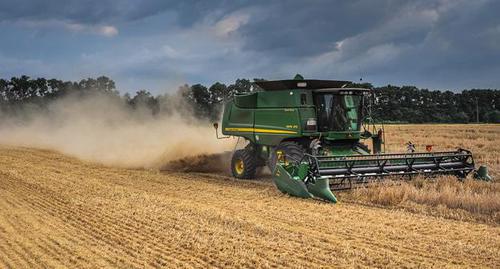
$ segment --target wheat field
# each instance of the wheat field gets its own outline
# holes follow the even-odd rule
[[[361,188],[345,194],[343,198],[351,202],[379,206],[394,209],[399,209],[458,220],[470,220],[491,223],[500,224],[500,184],[498,179],[500,175],[500,125],[446,125],[440,124],[438,125],[390,125],[385,127],[387,140],[386,149],[392,152],[400,152],[405,150],[405,143],[410,141],[415,144],[418,151],[425,151],[426,145],[433,145],[433,151],[450,151],[459,148],[469,149],[473,152],[476,166],[485,165],[489,168],[489,173],[493,178],[494,182],[485,182],[474,180],[471,176],[463,182],[458,181],[452,176],[443,176],[431,179],[425,179],[420,176],[408,182],[384,182],[380,184],[373,184],[368,188]]]
[[[446,193],[447,200],[439,196],[445,185],[456,186],[456,181],[445,178],[405,185],[380,186],[341,193],[341,202],[335,205],[311,199],[307,200],[289,197],[276,190],[268,178],[249,181],[236,180],[222,173],[171,172],[108,167],[72,158],[53,151],[0,145],[0,268],[101,268],[108,267],[131,268],[278,268],[387,267],[430,268],[459,267],[500,268],[500,226],[494,216],[498,215],[499,183],[460,183],[464,192],[471,191],[470,196],[490,200],[490,205],[480,204],[481,211],[467,210],[464,206],[450,207],[456,192]],[[421,149],[427,144],[433,144],[436,151],[462,147],[473,150],[477,162],[488,165],[493,176],[498,177],[500,170],[500,125],[402,125],[386,127],[388,150],[403,151],[405,142],[412,141]],[[410,196],[412,188],[425,191],[431,201],[422,201],[426,196],[418,192]]]

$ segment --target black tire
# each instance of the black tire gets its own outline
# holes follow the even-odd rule
[[[261,167],[266,166],[266,159],[264,159],[260,157],[256,154],[255,153],[257,151],[257,147],[255,144],[251,143],[250,143],[246,145],[244,149],[251,152],[254,152],[256,166],[257,170],[260,170],[257,168]]]
[[[271,172],[272,173],[273,173],[276,166],[276,164],[278,160],[277,151],[282,151],[284,154],[286,160],[290,163],[299,162],[303,157],[306,151],[305,150],[299,143],[291,141],[284,141],[286,142],[282,142],[272,150],[271,155],[268,161],[268,166]]]
[[[257,165],[257,160],[254,151],[246,149],[241,149],[235,151],[232,157],[231,163],[231,167],[232,175],[237,178],[244,179],[251,179],[255,177]]]

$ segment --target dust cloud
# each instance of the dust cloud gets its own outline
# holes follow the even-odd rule
[[[190,172],[202,172],[217,173],[221,174],[230,175],[231,152],[228,151],[223,153],[209,154],[202,154],[194,156],[190,156],[168,162],[163,166],[159,168],[163,171]]]
[[[190,112],[180,107],[179,100],[170,100],[170,104],[175,108],[173,112],[163,115],[152,115],[151,111],[139,106],[133,109],[120,97],[101,94],[94,94],[84,97],[68,96],[50,103],[47,108],[42,111],[25,107],[22,111],[23,117],[9,118],[2,120],[0,124],[0,144],[7,145],[31,147],[54,150],[84,160],[103,164],[109,166],[132,168],[160,169],[171,161],[205,154],[217,154],[231,149],[234,144],[235,140],[231,139],[221,140],[216,139],[212,123],[199,121],[190,116]]]

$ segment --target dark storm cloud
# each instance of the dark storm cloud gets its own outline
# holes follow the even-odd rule
[[[65,20],[77,23],[85,23],[96,24],[105,22],[116,21],[122,22],[138,20],[159,14],[169,11],[179,13],[180,23],[188,25],[197,20],[202,18],[204,13],[212,9],[222,8],[229,11],[236,7],[241,6],[231,1],[221,1],[217,2],[196,0],[181,1],[169,0],[151,0],[147,1],[131,0],[116,1],[112,0],[26,0],[8,1],[2,0],[0,3],[0,21],[39,20]]]
[[[65,20],[82,23],[97,23],[122,16],[123,11],[121,5],[117,5],[115,1],[89,1],[67,0],[69,1],[59,0],[36,1],[30,0],[19,0],[15,1],[0,1],[0,21],[43,20]]]
[[[247,37],[245,48],[262,51],[271,51],[275,53],[284,53],[297,55],[312,54],[333,48],[335,42],[356,33],[362,32],[383,21],[393,12],[394,7],[388,8],[385,2],[367,1],[363,3],[359,1],[340,1],[330,4],[326,1],[315,1],[324,3],[320,5],[306,4],[301,1],[288,1],[286,5],[282,5],[275,2],[269,6],[261,4],[262,19],[257,18],[255,23],[250,24],[242,29]]]
[[[486,87],[500,87],[500,78],[498,77],[500,53],[500,18],[498,14],[500,7],[500,1],[410,1],[406,2],[382,1],[358,1],[335,5],[340,9],[335,10],[332,5],[330,9],[309,7],[295,12],[288,12],[288,25],[282,20],[267,30],[263,25],[272,25],[272,19],[263,22],[261,26],[246,31],[260,37],[245,43],[246,49],[264,51],[269,50],[269,54],[286,54],[291,66],[300,66],[285,69],[285,71],[302,70],[309,75],[320,76],[340,75],[353,79],[357,76],[367,76],[369,80],[382,84],[386,83],[415,84],[427,87],[460,89],[482,85]],[[308,16],[313,18],[313,23],[306,23]],[[305,60],[311,61],[304,65]]]
[[[376,84],[411,84],[435,88],[500,87],[500,15],[500,0],[441,0],[399,1],[389,0],[301,1],[297,0],[281,1],[172,1],[52,0],[42,1],[30,0],[0,1],[0,30],[10,38],[0,44],[0,74],[16,75],[12,70],[45,75],[48,71],[39,73],[35,67],[52,72],[49,76],[85,76],[101,73],[114,75],[120,86],[120,79],[127,81],[133,76],[136,84],[154,89],[162,89],[156,82],[171,76],[193,82],[210,83],[217,80],[229,82],[241,76],[251,77],[283,78],[299,72],[309,77],[355,79],[362,76]],[[69,72],[64,63],[72,66]]]

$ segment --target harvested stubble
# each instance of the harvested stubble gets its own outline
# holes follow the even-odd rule
[[[477,165],[487,165],[494,180],[493,182],[485,182],[468,179],[463,182],[457,181],[455,177],[439,177],[431,179],[416,178],[411,181],[395,182],[389,181],[370,185],[369,188],[362,188],[342,194],[342,198],[351,202],[374,205],[390,208],[404,209],[409,211],[428,214],[436,216],[460,220],[471,220],[485,222],[497,225],[500,224],[500,181],[498,180],[500,168],[500,125],[478,125],[474,124],[466,125],[452,125],[439,124],[435,125],[390,125],[386,127],[387,150],[393,152],[400,152],[405,150],[405,144],[409,141],[416,144],[418,151],[424,151],[427,145],[433,145],[433,151],[441,151],[454,150],[461,148],[472,150]]]
[[[455,177],[445,177],[430,180],[421,178],[406,182],[399,182],[389,181],[370,185],[365,188],[360,188],[353,191],[343,197],[353,202],[374,204],[386,207],[393,207],[406,209],[415,212],[420,212],[442,217],[463,220],[474,220],[492,223],[500,224],[500,184],[483,182],[468,179],[464,182],[457,181]]]
[[[224,176],[209,174],[160,173],[156,171],[132,170],[105,167],[79,161],[54,152],[22,148],[0,148],[0,268],[79,267],[120,267],[124,268],[167,267],[205,268],[210,267],[294,267],[298,268],[337,267],[430,267],[442,268],[448,266],[475,267],[499,267],[500,227],[493,225],[449,220],[398,210],[389,210],[350,203],[328,204],[320,201],[292,198],[281,194],[267,181],[239,181]]]

